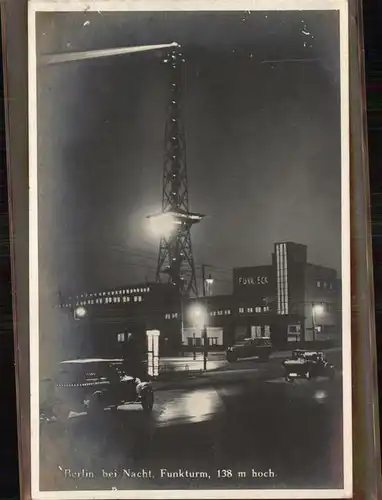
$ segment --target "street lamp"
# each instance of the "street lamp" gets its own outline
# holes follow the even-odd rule
[[[323,313],[323,306],[320,304],[315,304],[317,305],[313,305],[313,309],[314,313],[319,315]]]
[[[206,320],[207,312],[205,308],[198,304],[192,307],[191,312],[194,324],[200,327],[202,332],[203,344],[203,366],[204,372],[207,368],[208,348],[208,344],[207,327]]]
[[[320,315],[323,313],[324,309],[322,305],[323,304],[316,304],[312,303],[312,316],[313,336],[313,340],[316,340],[316,315]]]
[[[212,286],[214,282],[214,280],[211,275],[210,273],[209,276],[205,279],[206,289],[206,296],[211,296],[212,294]]]
[[[212,286],[214,282],[213,278],[210,273],[206,279],[205,272],[207,267],[212,267],[205,264],[202,264],[202,272],[203,296],[208,296],[212,295]]]
[[[82,306],[81,306],[74,308],[74,319],[77,320],[83,319],[87,314],[87,310]]]
[[[196,304],[190,309],[190,313],[195,326],[203,326],[205,322],[206,311],[205,310],[200,304]]]

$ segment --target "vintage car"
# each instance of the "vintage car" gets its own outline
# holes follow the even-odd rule
[[[259,338],[247,338],[242,341],[238,341],[233,345],[228,347],[226,354],[226,358],[228,362],[233,362],[241,358],[257,357],[262,361],[268,361],[272,350],[272,346],[271,341],[269,337],[263,337]]]
[[[322,376],[331,378],[335,378],[335,367],[326,360],[324,354],[318,351],[306,351],[299,349],[292,352],[292,356],[284,361],[283,364],[286,372],[285,379],[290,382],[296,379],[301,378],[309,380],[312,378]]]
[[[138,378],[129,374],[129,368],[122,359],[76,359],[60,362],[55,376],[51,379],[44,379],[40,385],[40,421],[65,421],[77,414],[97,415],[107,409],[114,410],[123,404],[139,403],[146,412],[153,410],[154,396],[152,387],[149,382],[143,382]]]

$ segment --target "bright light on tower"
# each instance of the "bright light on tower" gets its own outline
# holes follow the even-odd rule
[[[176,228],[177,222],[176,218],[171,214],[163,213],[156,216],[149,217],[150,227],[154,235],[157,236],[167,238],[172,235]]]

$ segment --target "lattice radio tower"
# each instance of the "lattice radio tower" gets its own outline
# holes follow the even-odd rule
[[[185,60],[178,46],[166,54],[164,61],[170,72],[170,93],[166,119],[165,134],[165,146],[163,176],[162,211],[158,214],[149,217],[156,226],[161,237],[159,251],[156,278],[158,282],[162,281],[164,274],[181,295],[198,295],[197,285],[190,233],[191,227],[202,220],[204,216],[201,214],[190,212],[186,160],[186,146],[184,126],[182,117],[183,83]]]

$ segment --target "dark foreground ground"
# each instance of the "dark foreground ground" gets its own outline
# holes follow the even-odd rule
[[[342,488],[342,380],[341,369],[334,381],[323,379],[297,381],[291,384],[284,381],[280,358],[266,363],[244,361],[231,365],[229,370],[218,371],[201,378],[184,382],[179,385],[157,386],[155,411],[149,416],[144,414],[139,406],[122,406],[115,416],[107,411],[95,421],[86,416],[71,419],[64,428],[54,423],[41,425],[41,490],[106,489],[123,489],[242,488]],[[143,470],[152,477],[137,478],[127,477],[129,473]],[[331,353],[328,358],[340,365],[340,353]],[[206,477],[186,478],[196,472],[203,473]],[[168,477],[175,472],[181,477]]]

